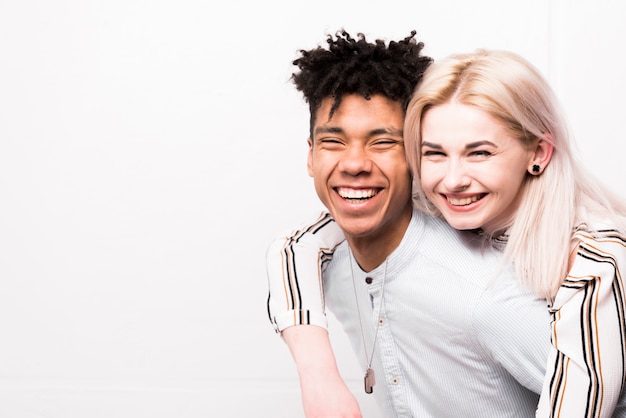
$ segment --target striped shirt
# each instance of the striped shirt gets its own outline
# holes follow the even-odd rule
[[[596,224],[591,227],[583,223],[575,229],[574,238],[580,242],[575,259],[564,283],[559,290],[550,309],[552,317],[552,347],[548,360],[548,368],[537,416],[568,418],[626,417],[626,394],[623,390],[626,374],[626,320],[624,316],[626,292],[626,237],[609,227]]]
[[[329,213],[322,213],[316,221],[311,224],[296,230],[288,231],[270,244],[267,253],[267,274],[269,282],[268,313],[271,321],[277,333],[291,326],[298,325],[316,325],[327,329],[327,321],[325,312],[323,291],[321,282],[322,270],[331,258],[335,247],[345,240],[343,233]]]
[[[388,258],[387,262],[366,274],[355,262],[336,224],[327,216],[320,217],[313,227],[294,231],[271,245],[267,255],[270,290],[268,310],[276,330],[303,323],[326,326],[325,307],[337,318],[346,332],[359,361],[364,365],[371,352],[376,328],[378,328],[373,360],[377,383],[373,392],[387,417],[534,417],[543,380],[550,339],[549,314],[544,301],[521,289],[510,268],[502,265],[499,253],[478,248],[473,235],[453,230],[446,222],[415,212],[401,244]],[[323,271],[323,293],[320,286],[318,274]]]

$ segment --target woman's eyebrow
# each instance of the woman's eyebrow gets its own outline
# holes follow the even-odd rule
[[[437,149],[442,149],[442,146],[439,144],[429,142],[425,141],[423,143],[422,141],[421,147],[427,147]]]
[[[478,141],[466,144],[466,149],[471,149],[479,147],[485,145],[496,147],[496,144],[493,143],[487,140],[480,140],[482,141]]]

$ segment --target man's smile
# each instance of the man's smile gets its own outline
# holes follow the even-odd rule
[[[380,189],[374,188],[357,188],[359,189],[343,187],[339,187],[335,189],[339,196],[343,199],[353,201],[364,201],[369,199],[373,197],[378,193]]]

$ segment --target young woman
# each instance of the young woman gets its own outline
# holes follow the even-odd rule
[[[626,215],[626,204],[584,171],[572,152],[572,139],[551,88],[539,72],[526,60],[512,52],[479,50],[475,53],[454,55],[429,67],[408,108],[405,126],[408,160],[419,185],[416,202],[420,209],[443,218],[456,229],[475,230],[489,243],[501,247],[507,260],[513,263],[519,279],[547,301],[552,318],[552,348],[547,365],[547,372],[537,412],[537,417],[608,417],[626,415],[626,400],[622,390],[626,376]]]

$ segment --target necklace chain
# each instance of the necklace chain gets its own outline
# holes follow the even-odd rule
[[[380,316],[384,302],[384,289],[387,273],[387,269],[388,259],[385,260],[385,264],[383,278],[381,284],[381,297],[378,312],[378,318],[371,350],[371,353],[368,355],[360,308],[354,275],[353,266],[353,257],[351,254],[350,261],[350,265],[353,287],[357,309],[357,311],[364,352],[366,363],[366,369],[364,382],[365,384],[365,393],[372,393],[375,382],[375,376],[372,367],[372,363],[376,345],[380,323],[381,323]]]

